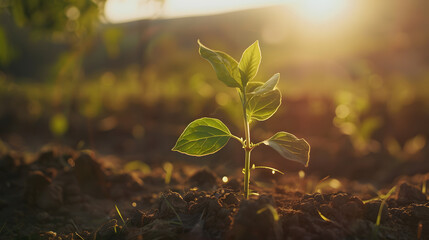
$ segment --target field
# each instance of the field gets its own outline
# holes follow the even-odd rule
[[[361,3],[342,21],[310,23],[299,19],[289,7],[272,6],[218,14],[168,19],[149,19],[123,23],[100,21],[101,6],[92,1],[82,1],[76,17],[69,6],[49,5],[28,6],[24,3],[0,2],[0,239],[339,239],[429,239],[429,143],[429,32],[425,1],[381,1],[377,3],[367,0]],[[250,188],[253,193],[247,200],[243,193],[244,145],[233,139],[215,154],[199,157],[184,155],[171,150],[189,122],[202,117],[217,118],[227,125],[232,134],[244,139],[243,114],[236,89],[227,87],[217,76],[211,65],[199,55],[198,39],[208,47],[228,53],[238,61],[246,48],[259,39],[262,59],[255,81],[265,82],[275,73],[281,73],[278,88],[282,95],[280,108],[267,121],[251,121],[250,130],[254,142],[260,142],[280,131],[286,131],[306,140],[311,147],[308,166],[285,159],[268,146],[261,146],[252,151],[251,165],[272,167],[284,173],[263,169],[251,169]]]

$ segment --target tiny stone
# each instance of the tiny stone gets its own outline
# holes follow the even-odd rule
[[[222,197],[220,199],[223,204],[230,205],[234,205],[239,203],[239,201],[236,195],[232,193],[227,193]]]
[[[371,220],[369,221],[375,222],[377,218],[378,212],[380,208],[381,204],[381,201],[379,200],[377,201],[373,201],[369,202],[364,205],[364,211],[366,219]],[[381,218],[381,222],[382,222],[388,218],[388,205],[389,204],[385,203],[383,208]]]
[[[419,203],[425,203],[427,199],[425,194],[424,194],[418,189],[406,183],[402,183],[400,186],[398,194],[398,200],[397,198],[398,203],[402,204]]]
[[[341,211],[342,212],[347,216],[351,218],[360,218],[363,214],[363,209],[359,204],[355,202],[350,201],[340,207]]]
[[[49,232],[45,232],[44,235],[48,237],[56,237],[57,235],[57,233],[52,231],[47,231]]]
[[[313,196],[314,199],[318,202],[319,202],[319,203],[324,201],[324,196],[320,193],[315,193]]]
[[[197,187],[203,189],[211,189],[216,186],[217,180],[217,176],[212,171],[205,169],[203,169],[197,172],[189,178],[189,182],[191,185],[191,187]]]
[[[334,208],[338,208],[344,204],[349,200],[349,196],[347,194],[343,193],[339,193],[335,195],[332,198],[332,205]]]

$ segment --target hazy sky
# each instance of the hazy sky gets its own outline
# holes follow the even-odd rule
[[[106,7],[106,16],[108,20],[115,23],[131,21],[140,19],[155,18],[172,18],[213,14],[225,12],[266,6],[283,4],[289,6],[293,9],[300,15],[307,20],[312,20],[319,21],[325,19],[334,17],[340,12],[344,12],[348,5],[357,0],[236,0],[234,1],[228,0],[165,0],[164,7],[154,0],[108,0]]]

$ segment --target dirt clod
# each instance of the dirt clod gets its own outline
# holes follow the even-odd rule
[[[0,156],[0,170],[6,170],[10,171],[11,170],[15,170],[20,164],[20,159],[19,159],[15,156],[9,153],[2,156]]]
[[[203,190],[207,190],[212,189],[216,186],[217,182],[217,178],[216,174],[211,171],[204,168],[204,169],[198,171],[188,179],[191,186],[192,187],[197,187]]]
[[[138,191],[143,189],[143,185],[144,185],[143,181],[136,173],[130,172],[132,173],[124,173],[116,175],[114,175],[109,178],[109,182],[111,183],[110,192],[110,197],[114,199],[117,199],[130,197],[129,193],[131,193],[134,191]]]
[[[226,183],[223,184],[223,187],[237,192],[241,190],[241,184],[237,179],[233,178],[234,179],[231,179]]]
[[[332,196],[332,201],[331,203],[334,208],[339,208],[343,205],[349,200],[349,196],[347,194],[343,193],[339,193]]]
[[[74,173],[82,191],[88,194],[95,196],[99,196],[99,197],[108,195],[108,188],[105,174],[100,163],[97,162],[90,154],[85,152],[81,152],[79,156],[75,161]]]
[[[185,172],[173,182],[167,185],[164,181],[161,168],[145,175],[137,172],[129,174],[122,171],[110,171],[97,161],[91,153],[83,152],[70,167],[58,164],[58,156],[65,155],[60,152],[53,152],[44,156],[45,160],[19,166],[15,172],[7,175],[7,181],[0,182],[0,218],[6,221],[5,229],[12,229],[2,233],[7,235],[6,239],[39,238],[42,234],[45,239],[77,239],[76,231],[85,239],[153,239],[213,240],[266,239],[371,239],[374,233],[380,239],[416,239],[417,230],[422,232],[421,239],[427,239],[429,228],[429,202],[422,197],[420,190],[410,185],[401,185],[398,197],[392,196],[387,199],[381,215],[381,223],[379,227],[374,226],[382,200],[375,200],[363,203],[361,197],[369,199],[371,190],[360,185],[356,188],[365,190],[357,193],[353,191],[335,192],[309,193],[301,189],[289,188],[287,184],[270,188],[262,188],[251,183],[252,190],[261,194],[248,200],[244,200],[241,189],[242,184],[238,181],[231,185],[221,183],[213,173],[203,169],[190,176]],[[114,205],[118,206],[126,224],[123,223]],[[291,176],[287,183],[296,181],[297,177]],[[345,182],[350,189],[355,185]],[[49,231],[50,229],[58,235],[53,236]],[[231,176],[230,184],[237,177]],[[22,230],[18,226],[26,226]]]
[[[225,193],[224,196],[221,197],[220,200],[222,204],[228,207],[229,206],[233,206],[238,204],[239,202],[239,200],[236,194],[232,193]]]
[[[186,193],[184,197],[183,197],[186,202],[194,201],[198,198],[204,196],[205,194],[204,192],[200,191],[191,190]]]
[[[275,221],[272,213],[267,209],[265,211],[257,213],[259,212],[257,211],[265,208],[269,205],[273,206],[273,202],[268,198],[260,198],[256,200],[246,200],[241,202],[239,209],[237,213],[234,218],[232,228],[229,234],[229,239],[246,239],[250,240],[255,239],[281,239],[282,233],[281,223],[279,221]]]
[[[401,204],[419,203],[425,203],[427,199],[425,194],[424,194],[418,189],[406,183],[402,183],[400,186],[398,194],[398,203]]]
[[[381,200],[377,200],[375,201],[367,202],[364,206],[364,212],[365,218],[373,222],[376,222],[377,217],[379,210],[381,206]],[[381,213],[381,222],[385,221],[388,217],[388,205],[386,202]]]
[[[173,192],[170,190],[165,194],[161,194],[159,201],[159,205],[158,210],[159,208],[158,216],[161,218],[173,218],[177,217],[176,214],[183,213],[187,212],[187,203],[178,192]]]
[[[47,210],[51,210],[59,208],[63,202],[63,198],[62,189],[58,184],[52,183],[52,180],[50,178],[40,171],[34,171],[29,174],[27,179],[26,184],[25,196],[26,200],[30,205],[34,205],[40,208]]]

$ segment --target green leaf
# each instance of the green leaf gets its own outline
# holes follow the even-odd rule
[[[232,136],[229,130],[224,123],[217,119],[205,117],[194,121],[189,124],[179,138],[176,143],[172,150],[180,152],[188,155],[195,156],[203,156],[215,153],[225,146],[228,141]]]
[[[246,93],[249,94],[253,94],[256,89],[264,85],[264,83],[262,82],[249,82],[246,87]]]
[[[256,88],[249,94],[254,94],[259,95],[264,94],[274,89],[278,83],[279,81],[280,75],[279,73],[275,73],[267,82],[266,81],[263,85]]]
[[[287,159],[299,162],[307,166],[309,161],[310,153],[310,145],[303,139],[299,139],[292,134],[285,132],[278,132],[269,139],[264,141],[264,144],[270,146],[275,150],[282,156]]]
[[[260,121],[264,121],[271,117],[275,113],[279,107],[281,103],[281,95],[280,90],[276,89],[268,92],[264,94],[251,96],[247,104],[247,115],[248,119]]]
[[[247,82],[251,81],[256,75],[258,71],[259,66],[261,62],[261,52],[259,46],[259,42],[255,41],[252,45],[247,48],[243,53],[239,63],[239,68],[242,72],[242,86],[246,86]]]
[[[242,87],[241,80],[241,75],[239,70],[237,61],[227,54],[223,52],[210,49],[206,47],[198,40],[199,48],[199,54],[205,59],[210,62],[216,73],[218,79],[223,82],[229,87],[235,87],[240,88]]]

